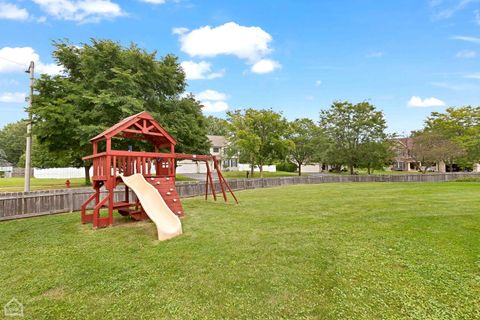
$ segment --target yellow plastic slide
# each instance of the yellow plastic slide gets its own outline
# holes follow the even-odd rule
[[[140,174],[134,174],[127,177],[122,175],[122,179],[126,185],[134,191],[138,198],[141,204],[143,209],[149,217],[155,224],[157,228],[159,240],[166,240],[182,234],[182,227],[180,219],[174,214],[166,204],[164,200],[156,188],[146,181],[144,177]]]

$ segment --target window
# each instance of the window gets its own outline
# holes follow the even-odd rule
[[[213,152],[215,153],[219,153],[219,147],[213,147]]]

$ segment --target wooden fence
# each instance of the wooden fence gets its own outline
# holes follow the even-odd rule
[[[48,190],[42,191],[0,193],[0,221],[50,214],[78,211],[81,205],[92,193],[94,189],[88,188],[73,188],[71,189]],[[409,175],[405,174],[391,175],[322,175],[295,177],[288,177],[245,179],[229,179],[229,184],[233,190],[241,190],[282,186],[286,185],[303,184],[337,183],[346,182],[441,182],[467,178],[480,178],[480,173],[449,173],[445,174],[415,174]],[[181,198],[190,197],[205,195],[205,182],[193,181],[195,182],[177,182],[177,190]],[[123,195],[123,187],[116,188],[115,201],[119,201]],[[220,186],[216,182],[216,190],[220,191]]]

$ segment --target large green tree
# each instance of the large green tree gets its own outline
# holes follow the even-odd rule
[[[22,155],[25,151],[26,141],[26,135],[27,125],[26,121],[20,121],[8,124],[3,127],[0,131],[0,149],[4,151],[5,160],[14,166],[18,164],[20,159]]]
[[[360,147],[361,153],[359,165],[362,167],[367,169],[367,173],[370,174],[375,170],[380,170],[384,168],[386,164],[393,162],[394,155],[392,143],[390,139],[384,139],[386,140],[367,142],[363,143]]]
[[[454,144],[459,145],[464,151],[462,157],[457,157],[457,161],[462,162],[476,162],[480,160],[480,107],[464,106],[465,107],[453,108],[448,108],[443,112],[432,112],[425,122],[425,130],[447,138]]]
[[[206,134],[206,122],[201,110],[201,104],[192,97],[180,97],[186,88],[185,75],[175,56],[170,55],[157,59],[156,52],[148,52],[132,44],[126,48],[115,41],[92,39],[90,43],[84,43],[79,46],[63,41],[54,42],[53,56],[57,64],[63,66],[65,70],[63,74],[52,76],[43,74],[36,82],[35,88],[37,92],[31,109],[34,121],[34,130],[39,142],[47,146],[49,150],[67,158],[69,164],[78,167],[84,166],[87,180],[90,164],[82,161],[82,157],[92,152],[89,139],[126,117],[145,110],[151,113],[178,141],[177,151],[181,152],[202,153],[207,152],[209,144]]]
[[[448,165],[451,171],[453,170],[453,164],[459,159],[465,156],[466,152],[461,145],[443,134],[442,133],[430,130],[421,130],[413,133],[412,137],[413,139],[413,150],[414,156],[417,161],[417,166],[422,169],[422,172],[425,173],[429,166],[433,166],[438,163],[443,162]]]
[[[305,118],[301,118],[290,122],[290,128],[288,138],[293,143],[289,153],[289,158],[297,165],[299,177],[302,174],[301,169],[302,165],[309,164],[318,159],[322,151],[326,148],[327,140],[323,132],[311,119]]]
[[[383,113],[367,102],[363,102],[355,104],[345,101],[335,101],[329,109],[320,111],[320,122],[321,126],[325,131],[330,141],[327,158],[333,163],[347,165],[351,174],[354,174],[354,168],[361,165],[365,144],[369,144],[374,142],[381,143],[387,139],[386,128],[386,123]]]
[[[258,165],[260,172],[260,176],[263,177],[263,165],[267,165],[271,164],[276,160],[283,160],[287,154],[288,149],[292,147],[292,143],[287,137],[289,128],[288,123],[281,113],[274,112],[273,110],[259,110],[251,109],[239,110],[227,113],[231,134],[229,138],[231,151],[240,154],[240,161],[244,161],[250,163],[252,176],[254,167]]]
[[[207,131],[209,135],[229,136],[229,129],[228,122],[224,119],[213,116],[209,115],[211,116],[206,117],[207,123]]]

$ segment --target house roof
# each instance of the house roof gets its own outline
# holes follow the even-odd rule
[[[396,139],[398,143],[400,143],[404,147],[408,149],[412,149],[413,147],[414,142],[413,138],[400,138]]]
[[[93,142],[105,139],[109,139],[123,132],[125,138],[127,134],[132,134],[143,135],[145,139],[152,140],[158,142],[165,141],[175,145],[176,143],[175,139],[166,132],[148,112],[144,111],[126,118],[89,140]]]
[[[213,147],[225,147],[227,143],[226,137],[225,136],[213,135],[207,135],[207,136],[211,143]]]

